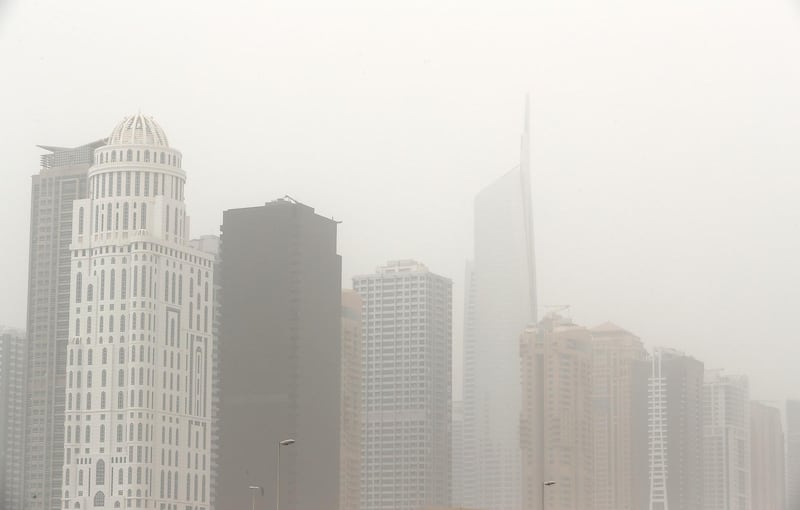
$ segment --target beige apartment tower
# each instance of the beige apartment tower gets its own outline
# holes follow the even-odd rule
[[[568,319],[551,314],[536,325],[526,329],[520,339],[522,398],[520,433],[522,457],[522,501],[524,510],[538,510],[542,504],[544,491],[545,508],[552,510],[583,510],[592,507],[594,464],[592,413],[593,406],[592,383],[592,336],[589,330],[574,324]],[[545,488],[543,482],[553,480],[556,484]]]
[[[342,306],[341,327],[342,331],[341,360],[341,403],[340,497],[340,510],[359,510],[360,506],[361,428],[361,414],[362,382],[361,357],[362,325],[361,312],[362,302],[360,297],[354,290],[342,290]]]
[[[757,510],[787,510],[786,501],[784,435],[781,414],[779,409],[760,402],[750,402],[751,443],[751,479],[752,509]]]
[[[593,435],[594,449],[593,510],[640,510],[646,507],[648,499],[647,454],[647,386],[649,371],[646,352],[640,339],[631,333],[610,322],[591,328],[593,360]]]

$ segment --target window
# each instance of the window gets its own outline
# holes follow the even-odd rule
[[[113,300],[114,298],[115,300],[115,271],[113,268],[110,272],[109,291],[109,298]]]
[[[95,508],[96,507],[104,507],[105,503],[105,498],[104,493],[101,491],[95,494],[93,503]]]
[[[75,321],[75,325],[74,336],[79,336],[80,334],[80,319],[76,319]]]
[[[82,299],[82,273],[78,272],[76,276],[75,293],[75,303],[81,303]]]
[[[101,375],[101,387],[106,387],[107,383],[107,374],[106,370],[102,370]],[[105,348],[104,350],[104,355],[105,353]]]
[[[103,485],[105,477],[105,462],[102,460],[98,460],[96,464],[95,471],[96,476],[95,485]],[[104,427],[103,429],[101,425],[101,441],[103,441],[104,431]],[[99,506],[96,504],[95,502],[95,506]]]
[[[122,299],[126,299],[127,297],[126,293],[127,289],[127,273],[126,269],[122,269],[121,276],[121,297]],[[124,325],[122,330],[124,331]]]
[[[142,203],[141,206],[141,223],[140,228],[142,229],[146,229],[147,227],[147,208],[146,204]]]
[[[79,207],[78,224],[78,234],[81,235],[84,233],[84,209],[82,206],[80,209]]]
[[[117,425],[117,430],[116,439],[117,443],[121,443],[123,440],[123,426],[120,424]],[[119,475],[119,479],[118,483],[123,483],[122,480],[122,471],[120,468]]]
[[[128,149],[127,152],[127,158],[126,156],[127,161],[132,161],[133,159],[133,153],[131,149]]]
[[[93,285],[89,284],[87,288],[87,301],[91,303],[93,299]]]
[[[104,300],[105,298],[105,270],[101,270],[100,287],[100,300]]]
[[[123,206],[123,230],[127,230],[128,229],[129,221],[129,205],[130,204],[126,203]]]

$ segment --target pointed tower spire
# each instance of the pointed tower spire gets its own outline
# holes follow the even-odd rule
[[[530,300],[530,310],[529,319],[532,324],[538,320],[537,285],[534,242],[532,201],[531,196],[530,145],[531,141],[530,126],[530,94],[526,93],[524,117],[524,126],[521,138],[520,161],[519,165],[520,171],[520,190],[521,194],[524,231],[527,251],[528,281]]]

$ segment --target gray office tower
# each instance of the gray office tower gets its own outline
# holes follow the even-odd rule
[[[218,474],[216,478],[216,509],[250,509],[254,497],[256,508],[274,507],[279,492],[281,510],[338,510],[340,502],[341,352],[341,258],[337,253],[337,221],[315,214],[314,209],[287,198],[256,207],[224,211],[222,231],[220,354],[221,370]]]
[[[353,277],[353,286],[362,298],[363,348],[362,376],[363,380],[361,510],[422,510],[433,507],[449,507],[451,498],[451,447],[452,281],[431,272],[423,265],[412,260],[393,261],[377,269],[376,273]]]
[[[19,490],[11,490],[21,485],[21,472],[18,467],[22,464],[22,454],[24,423],[24,347],[24,333],[3,332],[0,327],[0,508],[19,508]]]
[[[704,497],[703,441],[704,435],[704,366],[702,362],[677,351],[666,349],[656,349],[652,357],[649,390],[649,404],[650,510],[704,510]]]
[[[64,453],[64,426],[66,357],[69,327],[70,282],[73,200],[87,198],[87,172],[94,161],[94,150],[106,143],[104,139],[78,147],[72,148],[39,146],[49,152],[41,156],[41,170],[32,179],[29,256],[25,416],[25,432],[22,470],[22,487],[11,489],[21,491],[14,498],[18,505],[3,510],[56,510],[61,508],[61,496]]]
[[[521,139],[520,163],[481,191],[475,198],[474,219],[474,261],[467,266],[464,326],[464,365],[463,384],[464,396],[463,505],[469,508],[488,510],[519,510],[521,506],[521,483],[522,463],[519,424],[521,401],[519,337],[526,327],[537,321],[537,307],[530,169],[530,130],[526,108],[524,129]]]
[[[786,454],[787,474],[787,510],[794,510],[800,508],[800,400],[789,400],[786,404],[787,448]]]

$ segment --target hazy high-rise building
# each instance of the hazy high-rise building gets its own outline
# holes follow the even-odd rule
[[[495,181],[476,196],[474,210],[474,261],[468,265],[466,282],[464,348],[464,502],[467,507],[491,510],[518,510],[521,503],[521,459],[518,423],[520,414],[519,336],[526,326],[535,323],[537,315],[535,267],[533,240],[528,112],[526,108],[525,128],[522,134],[520,164]]]
[[[793,510],[800,507],[800,400],[788,400],[786,403],[787,449],[786,447],[787,467],[787,510]]]
[[[704,434],[704,363],[677,351],[657,348],[652,356],[649,386],[649,440],[650,510],[704,510],[703,442]]]
[[[353,290],[343,290],[342,295],[342,307],[341,326],[342,330],[341,375],[341,448],[340,469],[341,483],[339,508],[343,510],[360,510],[360,500],[362,403],[362,319],[361,315],[362,301],[359,295]]]
[[[594,450],[592,370],[593,359],[591,333],[585,328],[575,325],[568,319],[555,315],[550,315],[537,324],[526,329],[520,338],[522,409],[520,423],[522,454],[522,485],[523,508],[527,510],[539,510],[544,490],[545,508],[563,510],[580,510],[592,508],[594,468]],[[551,480],[556,481],[555,485],[545,488],[542,483]]]
[[[751,461],[750,440],[750,409],[749,386],[747,377],[739,375],[724,375],[720,370],[710,370],[706,372],[704,386],[704,436],[703,440],[704,470],[704,506],[706,510],[749,510],[751,506],[751,480],[750,465]]]
[[[464,495],[463,457],[464,453],[463,445],[464,439],[464,420],[463,401],[459,400],[452,403],[452,437],[451,472],[452,480],[451,503],[453,507],[459,507],[463,505]]]
[[[593,360],[593,425],[594,469],[593,484],[594,492],[592,508],[596,510],[642,510],[646,507],[648,483],[647,472],[647,427],[648,417],[647,408],[648,356],[640,339],[631,333],[611,323],[605,323],[591,329]]]
[[[22,464],[24,424],[24,402],[25,334],[5,333],[0,332],[0,507],[7,509],[21,508],[20,493],[23,472],[19,469]]]
[[[25,432],[22,464],[16,467],[22,472],[23,483],[21,487],[9,488],[18,492],[13,498],[15,505],[7,510],[57,510],[61,508],[61,498],[64,446],[64,419],[67,345],[69,337],[70,264],[73,221],[73,201],[87,197],[87,171],[94,161],[94,151],[105,143],[104,139],[74,148],[39,146],[49,152],[41,156],[41,170],[32,177],[28,282],[26,367]]]
[[[341,378],[341,258],[337,253],[337,221],[315,214],[314,209],[287,198],[256,207],[224,211],[222,230],[222,310],[220,330],[221,360],[219,472],[217,478],[216,507],[222,509],[250,508],[249,485],[264,487],[269,502],[276,496],[277,458],[280,449],[280,504],[282,510],[337,510],[340,504]],[[280,440],[295,439],[296,443],[280,448]]]
[[[353,288],[362,296],[363,346],[363,397],[361,510],[421,510],[428,507],[449,506],[451,495],[451,449],[452,281],[433,273],[417,261],[403,260],[391,262],[377,269],[376,273],[353,277]]]
[[[212,256],[214,261],[213,268],[213,306],[212,337],[212,382],[210,451],[211,476],[209,484],[209,499],[211,509],[215,508],[216,494],[216,476],[218,472],[219,442],[219,397],[220,361],[219,329],[221,310],[220,299],[221,266],[220,255],[220,237],[215,235],[204,235],[190,241],[190,245],[193,249],[203,252]]]
[[[209,510],[212,363],[213,257],[189,247],[189,224],[184,199],[186,177],[180,152],[169,145],[165,132],[153,119],[139,114],[124,118],[113,130],[107,144],[94,150],[94,163],[88,171],[89,196],[73,202],[69,322],[69,344],[67,349],[63,495],[64,508],[129,508]]]
[[[751,461],[750,465],[752,502],[750,507],[754,510],[787,510],[785,503],[785,445],[781,413],[778,408],[759,402],[750,402]]]

